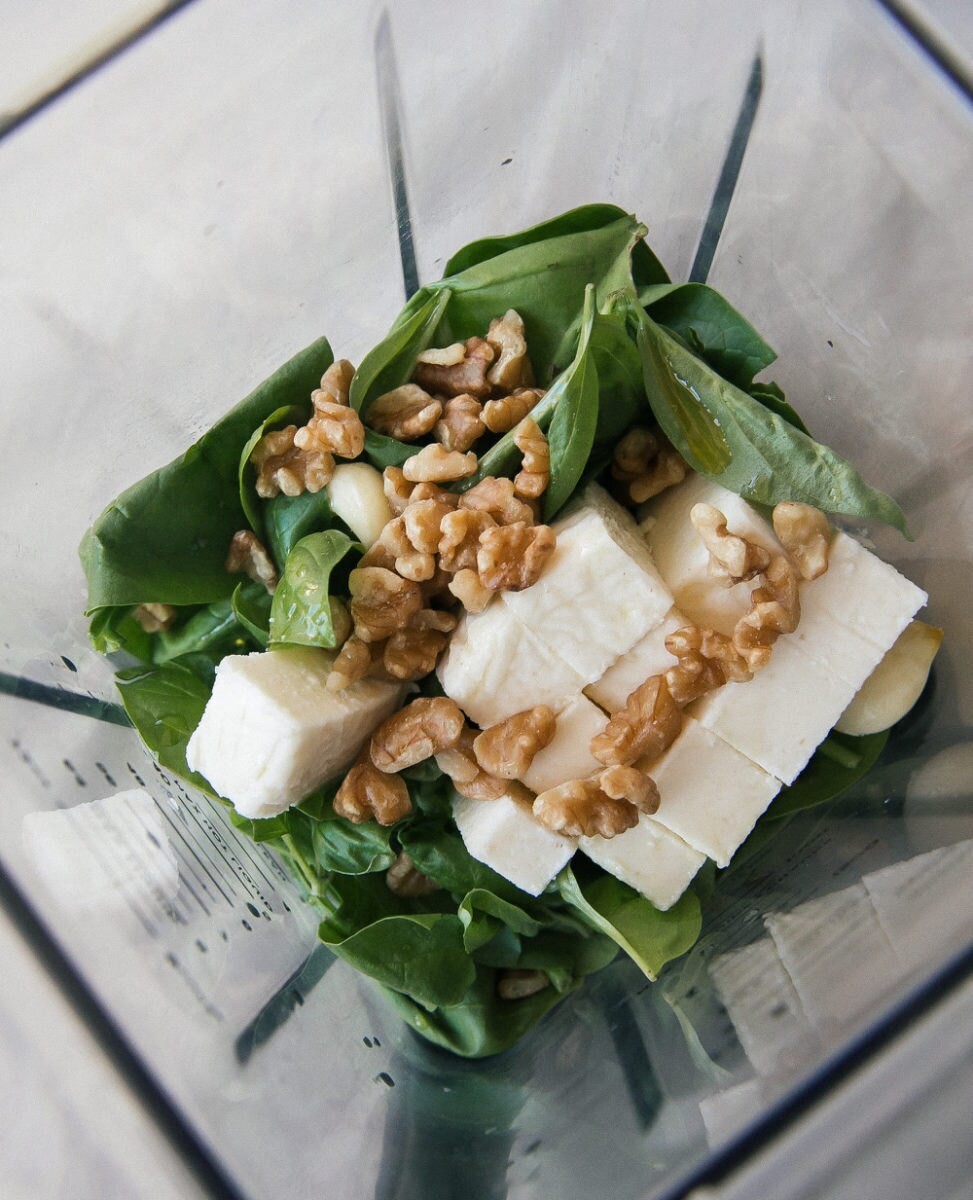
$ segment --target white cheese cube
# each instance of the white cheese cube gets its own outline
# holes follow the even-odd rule
[[[675,603],[692,623],[730,635],[738,619],[749,611],[752,582],[745,582],[728,587],[710,571],[710,553],[690,521],[690,511],[696,503],[707,503],[717,508],[726,515],[729,532],[741,535],[775,553],[783,553],[770,525],[759,512],[734,493],[700,475],[692,475],[683,483],[666,491],[645,506],[641,526],[657,567],[672,592]]]
[[[673,600],[632,517],[602,489],[593,485],[585,491],[581,506],[554,525],[558,545],[538,581],[524,591],[503,593],[502,604],[582,676],[585,684],[598,680],[610,665],[664,618]]]
[[[707,857],[658,822],[643,814],[637,825],[610,839],[597,836],[580,838],[579,846],[590,859],[614,876],[638,891],[662,911],[667,910],[679,899]]]
[[[272,816],[301,801],[307,794],[348,767],[373,729],[397,707],[404,691],[400,685],[363,678],[342,691],[329,691],[324,684],[334,657],[325,651],[309,648],[283,648],[277,650],[225,657],[218,667],[212,695],[187,748],[187,765],[204,776],[218,794],[231,801],[240,814],[254,819]]]
[[[890,648],[928,598],[925,592],[888,564],[843,532],[837,532],[832,540],[828,569],[822,576],[803,585],[801,589],[802,609],[824,614],[879,647],[883,653]]]
[[[629,694],[653,675],[660,674],[676,664],[677,660],[665,647],[665,638],[671,633],[689,623],[680,610],[673,608],[661,623],[612,664],[599,680],[585,688],[585,694],[608,713],[614,712],[624,707]]]
[[[478,725],[486,727],[528,707],[544,704],[556,710],[569,698],[579,693],[584,682],[580,675],[497,600],[480,613],[464,615],[451,637],[446,653],[440,662],[437,673],[444,690]]]
[[[557,724],[554,737],[548,745],[536,754],[523,778],[527,787],[538,793],[570,780],[586,777],[602,769],[602,765],[590,752],[590,742],[593,737],[603,731],[607,719],[605,713],[582,695],[577,695],[556,715]]]
[[[680,735],[660,759],[645,766],[658,785],[661,801],[654,819],[721,866],[725,867],[780,788],[779,781],[691,717],[685,717]],[[745,688],[751,685],[726,685]]]
[[[453,816],[464,843],[471,856],[482,862],[530,895],[538,896],[571,858],[576,850],[575,840],[549,831],[533,818],[530,804],[508,793],[495,800],[473,800],[457,796],[453,805]]]

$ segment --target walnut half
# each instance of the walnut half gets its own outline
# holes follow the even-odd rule
[[[412,804],[405,781],[398,776],[386,774],[376,768],[368,759],[366,751],[348,772],[339,788],[334,801],[335,813],[354,823],[359,824],[372,820],[383,826],[391,826],[412,812]]]
[[[537,753],[552,741],[556,728],[556,719],[551,709],[543,704],[517,713],[486,729],[475,738],[472,749],[481,768],[496,777],[508,780],[522,779]]]
[[[465,723],[464,715],[455,702],[447,697],[419,698],[414,700],[388,718],[375,730],[370,743],[371,760],[380,771],[390,774],[401,771],[456,745],[460,739]]]
[[[634,826],[638,821],[638,810],[628,799],[610,797],[601,787],[597,779],[575,779],[540,793],[534,800],[533,813],[539,822],[550,830],[570,837],[595,836],[610,838]]]

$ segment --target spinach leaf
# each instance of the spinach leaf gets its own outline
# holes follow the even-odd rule
[[[255,473],[250,461],[253,451],[267,432],[276,426],[285,426],[291,424],[303,425],[308,418],[309,410],[307,406],[288,405],[278,409],[261,422],[248,439],[240,454],[238,470],[238,484],[241,506],[253,531],[261,536],[264,531],[259,499],[256,494],[255,485]]]
[[[684,283],[651,287],[640,291],[639,298],[653,320],[677,334],[690,349],[722,376],[743,390],[750,389],[755,375],[775,361],[777,355],[750,324],[719,292],[702,283]]]
[[[423,448],[421,444],[408,444],[386,435],[380,434],[371,429],[366,429],[364,455],[369,464],[381,471],[390,466],[401,466],[408,458],[417,453]]]
[[[760,403],[809,436],[810,432],[796,411],[786,400],[783,390],[776,384],[772,382],[755,383],[749,390],[750,395]]]
[[[179,661],[171,661],[153,667],[128,669],[117,674],[116,681],[123,705],[141,739],[162,765],[211,795],[213,791],[204,778],[190,770],[185,759],[186,746],[200,719],[212,689],[195,672]]]
[[[338,562],[350,551],[362,547],[337,529],[306,535],[293,549],[287,559],[283,576],[274,594],[270,617],[270,641],[272,645],[284,643],[333,648],[336,643],[329,588],[332,571]]]
[[[353,378],[350,391],[350,405],[364,417],[372,401],[409,380],[414,370],[418,354],[430,345],[450,299],[448,287],[416,293],[423,298],[417,302],[415,297],[397,319],[386,338],[365,356]]]
[[[808,763],[793,784],[782,788],[763,817],[764,821],[773,821],[803,810],[814,807],[838,796],[871,770],[888,741],[889,729],[873,734],[857,737],[832,731],[816,750]]]
[[[332,812],[331,816],[313,823],[312,840],[314,859],[320,871],[349,875],[359,875],[387,870],[397,858],[397,851],[391,847],[392,830],[372,822],[355,824],[339,817]]]
[[[483,888],[472,888],[459,904],[458,915],[464,930],[464,942],[467,952],[471,954],[493,938],[502,925],[519,935],[531,938],[538,933],[541,927],[539,922],[522,908],[501,898],[491,891]]]
[[[640,354],[627,329],[624,314],[616,310],[595,314],[589,344],[596,370],[598,390],[598,415],[595,436],[595,446],[608,446],[612,448],[622,435],[641,418],[645,422],[652,418],[645,391]]]
[[[334,520],[329,494],[326,488],[316,493],[304,492],[297,496],[290,497],[281,493],[265,502],[264,508],[267,546],[275,561],[279,571],[283,571],[286,561],[297,542],[308,534],[332,527]]]
[[[128,653],[144,662],[151,662],[153,637],[133,618],[131,607],[106,607],[96,611],[89,625],[89,637],[95,650],[104,655],[120,652]]]
[[[451,894],[464,895],[475,889],[480,889],[517,905],[530,899],[516,886],[470,855],[455,828],[444,820],[424,817],[413,819],[399,827],[398,835],[402,848],[420,871],[432,878]]]
[[[584,936],[572,935],[552,930],[544,930],[526,942],[517,964],[518,968],[540,970],[546,974],[555,990],[563,992],[573,989],[581,978],[606,966],[618,956],[619,948],[615,941],[604,935],[588,929]]]
[[[231,608],[238,622],[246,631],[257,646],[267,648],[269,638],[269,626],[272,598],[262,584],[251,581],[240,583],[234,591],[230,599]]]
[[[599,410],[599,384],[593,356],[589,346],[595,314],[593,288],[589,286],[586,293],[582,328],[574,361],[551,386],[553,413],[548,434],[550,457],[550,482],[544,494],[544,520],[549,522],[571,495],[586,466],[594,442]]]
[[[701,913],[698,899],[692,891],[686,891],[673,907],[663,912],[633,889],[607,874],[584,886],[579,883],[569,865],[564,868],[557,879],[557,886],[565,901],[584,915],[593,927],[617,943],[650,979],[655,979],[665,964],[689,950],[698,938],[701,927]]]
[[[207,604],[230,595],[238,581],[223,569],[227,548],[234,533],[247,525],[237,486],[240,452],[257,424],[285,404],[304,402],[334,358],[326,339],[319,339],[284,365],[209,430],[183,456],[126,490],[102,514],[83,538],[79,552],[88,583],[88,614],[107,606],[133,606],[147,601],[178,605]]]
[[[750,395],[729,383],[678,342],[668,331],[643,314],[637,336],[649,399],[662,430],[692,467],[750,501],[770,507],[783,500],[803,501],[830,513],[883,520],[906,533],[904,514],[890,497],[866,484],[851,465],[829,448],[816,442]]]
[[[246,632],[238,621],[230,599],[223,599],[196,611],[180,624],[156,634],[153,650],[153,661],[163,663],[190,653],[204,653],[215,663],[225,655],[248,647]]]

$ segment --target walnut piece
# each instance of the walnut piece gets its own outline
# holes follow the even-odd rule
[[[733,646],[742,655],[751,671],[759,670],[769,662],[773,645],[780,634],[794,632],[800,620],[800,603],[797,574],[788,559],[777,554],[759,580],[759,585],[751,591],[751,610],[739,619],[734,629]]]
[[[373,733],[370,745],[371,760],[379,770],[388,773],[399,772],[457,744],[465,724],[464,715],[455,702],[447,697],[418,697],[388,718]]]
[[[628,483],[628,493],[632,503],[641,504],[684,480],[689,470],[689,466],[673,447],[667,444],[661,447],[649,470]]]
[[[367,643],[353,633],[345,641],[326,678],[326,687],[333,692],[342,690],[367,675],[373,663],[373,651],[378,645]]]
[[[173,625],[177,617],[177,609],[173,606],[168,604],[151,602],[139,605],[133,609],[131,614],[146,633],[155,633],[167,630]]]
[[[488,529],[495,527],[494,518],[484,511],[464,508],[460,508],[442,517],[438,547],[440,566],[452,573],[475,567],[480,537]]]
[[[369,642],[380,641],[404,626],[423,606],[422,592],[417,582],[404,579],[385,567],[358,567],[349,574],[349,587],[351,598],[351,612],[355,632],[362,641]]]
[[[516,497],[514,480],[503,477],[488,476],[459,496],[459,509],[472,509],[488,513],[499,526],[522,522],[529,525],[535,522],[534,512],[530,505]]]
[[[483,338],[471,337],[464,342],[464,356],[461,361],[447,365],[418,361],[413,374],[413,381],[430,393],[450,397],[469,394],[477,398],[484,398],[490,395],[492,386],[487,377],[487,370],[495,358],[494,350]]]
[[[360,561],[367,566],[381,566],[392,569],[404,578],[416,582],[428,581],[435,574],[436,562],[433,554],[417,550],[408,535],[404,513],[387,522],[378,539]]]
[[[623,708],[613,713],[604,730],[592,738],[590,745],[592,755],[606,766],[631,765],[642,759],[654,759],[663,753],[676,739],[682,727],[682,713],[670,693],[665,676],[655,674],[630,693]]]
[[[437,499],[417,500],[413,499],[403,515],[406,534],[413,547],[423,553],[434,554],[438,551],[441,534],[441,525],[445,517],[455,510],[448,502]]]
[[[381,433],[402,441],[411,441],[430,432],[442,415],[443,405],[441,400],[432,396],[416,384],[408,383],[377,397],[367,409],[367,419],[369,426]]]
[[[439,348],[429,347],[419,353],[416,359],[417,364],[426,364],[446,367],[456,365],[463,362],[466,356],[466,348],[464,342],[457,342],[445,347]]]
[[[485,338],[497,356],[497,360],[488,373],[488,380],[495,388],[508,391],[532,384],[534,380],[533,370],[527,355],[526,333],[523,318],[511,308],[503,316],[492,320]]]
[[[661,801],[658,788],[654,780],[643,771],[633,766],[612,765],[598,775],[598,783],[604,793],[611,798],[628,800],[638,811],[647,815],[653,815],[658,809]]]
[[[460,601],[463,607],[467,612],[476,613],[483,611],[494,597],[495,593],[483,586],[475,569],[471,568],[465,568],[457,571],[448,584],[448,591]]]
[[[534,800],[533,813],[540,823],[550,830],[570,837],[595,836],[610,838],[634,826],[638,821],[638,810],[626,799],[611,798],[601,788],[597,779],[575,779],[542,792]]]
[[[550,454],[547,439],[533,418],[527,417],[519,423],[515,430],[514,441],[523,456],[521,471],[516,476],[514,482],[516,495],[527,500],[537,500],[547,488],[550,477]]]
[[[450,482],[473,475],[477,468],[477,456],[471,452],[448,451],[441,443],[431,443],[405,461],[402,468],[405,479],[413,483],[424,482]]]
[[[689,467],[661,433],[642,427],[636,427],[629,431],[619,442],[614,450],[611,471],[612,478],[616,481],[621,500],[628,503],[640,504],[683,480]]]
[[[831,537],[830,525],[825,514],[813,506],[796,502],[781,502],[775,506],[772,516],[773,528],[782,545],[804,580],[812,580],[821,576],[828,569]]]
[[[665,643],[667,650],[677,658],[678,664],[665,671],[665,680],[672,699],[681,708],[706,693],[721,686],[728,680],[721,664],[702,653],[703,631],[695,626],[685,626],[666,636]],[[728,638],[721,642],[714,641],[719,635],[714,634],[714,638],[707,642],[709,648],[721,651],[724,657],[740,667],[738,672],[750,677],[746,664]]]
[[[491,775],[482,769],[476,759],[473,746],[478,731],[465,725],[456,744],[435,755],[436,764],[451,780],[456,791],[466,798],[480,800],[494,800],[514,789],[522,788],[521,784],[512,784]]]
[[[263,584],[267,591],[273,594],[279,582],[278,574],[274,563],[266,549],[253,532],[249,530],[241,530],[233,535],[225,563],[225,568],[230,574],[244,573],[252,580]]]
[[[488,401],[483,408],[483,422],[492,433],[504,433],[512,429],[533,409],[544,394],[543,389],[531,388],[518,388],[508,395]]]
[[[356,824],[372,820],[383,826],[393,825],[412,812],[412,804],[406,784],[400,777],[382,773],[363,754],[347,773],[335,796],[334,809],[338,815]]]
[[[611,475],[616,481],[627,482],[647,473],[658,452],[660,442],[653,431],[644,427],[632,427],[615,446],[612,458]]]
[[[386,872],[386,884],[390,891],[397,895],[405,897],[415,897],[427,895],[440,889],[435,880],[418,870],[409,856],[403,851]]]
[[[383,472],[383,489],[393,514],[400,515],[408,505],[414,485],[409,482],[400,468],[395,466],[387,466]]]
[[[352,375],[348,375],[346,384],[340,368],[332,378],[327,371],[322,378],[322,387],[312,393],[313,414],[306,425],[295,433],[294,444],[300,449],[326,451],[339,457],[350,459],[359,457],[363,451],[365,434],[361,420],[357,412],[348,406],[348,385]],[[336,367],[343,366],[353,373],[350,362],[340,360]]]
[[[522,779],[537,753],[552,742],[556,729],[556,717],[549,707],[541,705],[519,712],[486,729],[475,738],[473,748],[476,759],[480,766],[491,775],[506,780]]]
[[[498,971],[496,982],[496,991],[499,999],[509,1001],[525,998],[538,993],[550,986],[549,977],[539,970],[515,968],[505,968]]]
[[[754,578],[766,569],[770,561],[770,553],[763,547],[743,537],[728,532],[726,516],[716,507],[703,503],[696,503],[690,511],[691,522],[710,553],[710,569],[713,575],[729,585]]]
[[[545,525],[529,526],[521,521],[511,525],[489,528],[480,535],[477,557],[477,571],[482,585],[492,591],[504,590],[519,591],[528,588],[536,582],[556,547],[556,535],[550,527]]]
[[[290,425],[281,430],[268,432],[258,442],[251,455],[251,460],[256,472],[256,490],[259,497],[266,499],[281,493],[296,497],[304,492],[317,493],[329,483],[335,468],[334,458],[330,451],[314,446],[304,449],[295,446],[295,438],[299,428],[295,425]]]
[[[319,388],[311,393],[312,405],[321,402],[329,402],[341,405],[348,405],[350,388],[355,371],[354,367],[348,360],[340,359],[327,368],[321,378]]]
[[[446,401],[441,418],[436,424],[433,432],[437,440],[448,450],[466,452],[486,430],[482,417],[482,403],[471,395],[464,394],[452,398]]]
[[[395,632],[384,643],[383,664],[390,676],[402,680],[418,680],[431,672],[435,667],[440,655],[447,645],[448,634],[432,629],[421,629],[408,626]]]

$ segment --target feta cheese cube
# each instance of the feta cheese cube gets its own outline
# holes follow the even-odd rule
[[[307,794],[348,767],[373,729],[398,706],[404,691],[400,685],[363,678],[342,691],[329,691],[324,684],[334,657],[322,649],[290,648],[227,657],[219,664],[212,694],[187,748],[187,765],[204,776],[218,794],[231,801],[240,814],[255,819],[272,816],[301,801]]]
[[[671,907],[686,889],[707,857],[649,816],[642,814],[637,825],[612,838],[584,837],[579,840],[579,847],[590,859],[614,876],[638,891],[662,911]]]
[[[528,707],[544,704],[557,711],[571,697],[579,693],[584,681],[577,671],[525,626],[499,601],[494,601],[481,614],[464,614],[451,637],[448,648],[436,671],[443,689],[481,727],[492,725]]]
[[[782,553],[782,549],[769,523],[741,497],[700,475],[693,475],[681,484],[664,492],[645,506],[641,527],[657,567],[672,592],[675,603],[692,623],[731,635],[737,620],[749,610],[752,583],[744,582],[728,587],[710,572],[710,554],[691,522],[690,511],[696,503],[707,503],[717,508],[726,515],[729,532],[741,535],[775,553]]]
[[[780,788],[780,781],[691,717],[686,717],[679,737],[657,761],[645,765],[658,787],[661,799],[654,819],[722,867],[726,866]],[[745,688],[752,685],[740,684],[719,689],[718,694],[732,687]]]
[[[505,607],[582,676],[585,685],[601,678],[607,667],[661,621],[672,606],[672,598],[632,517],[600,488],[592,485],[585,491],[581,506],[554,525],[558,545],[538,581],[525,591],[504,593],[500,601]]]
[[[680,610],[673,608],[664,620],[611,665],[601,679],[585,688],[585,694],[608,713],[614,712],[624,707],[629,694],[653,675],[664,673],[669,668],[676,665],[677,660],[665,647],[665,638],[671,633],[687,624],[687,620]]]
[[[571,858],[577,848],[574,840],[548,830],[534,819],[529,803],[508,792],[494,801],[473,800],[457,796],[453,805],[454,820],[469,853],[530,895],[538,896]]]
[[[527,786],[537,794],[572,779],[584,778],[602,769],[602,764],[590,753],[590,740],[605,728],[606,714],[584,696],[578,694],[556,716],[557,723],[554,737],[548,745],[536,754],[522,780]]]

